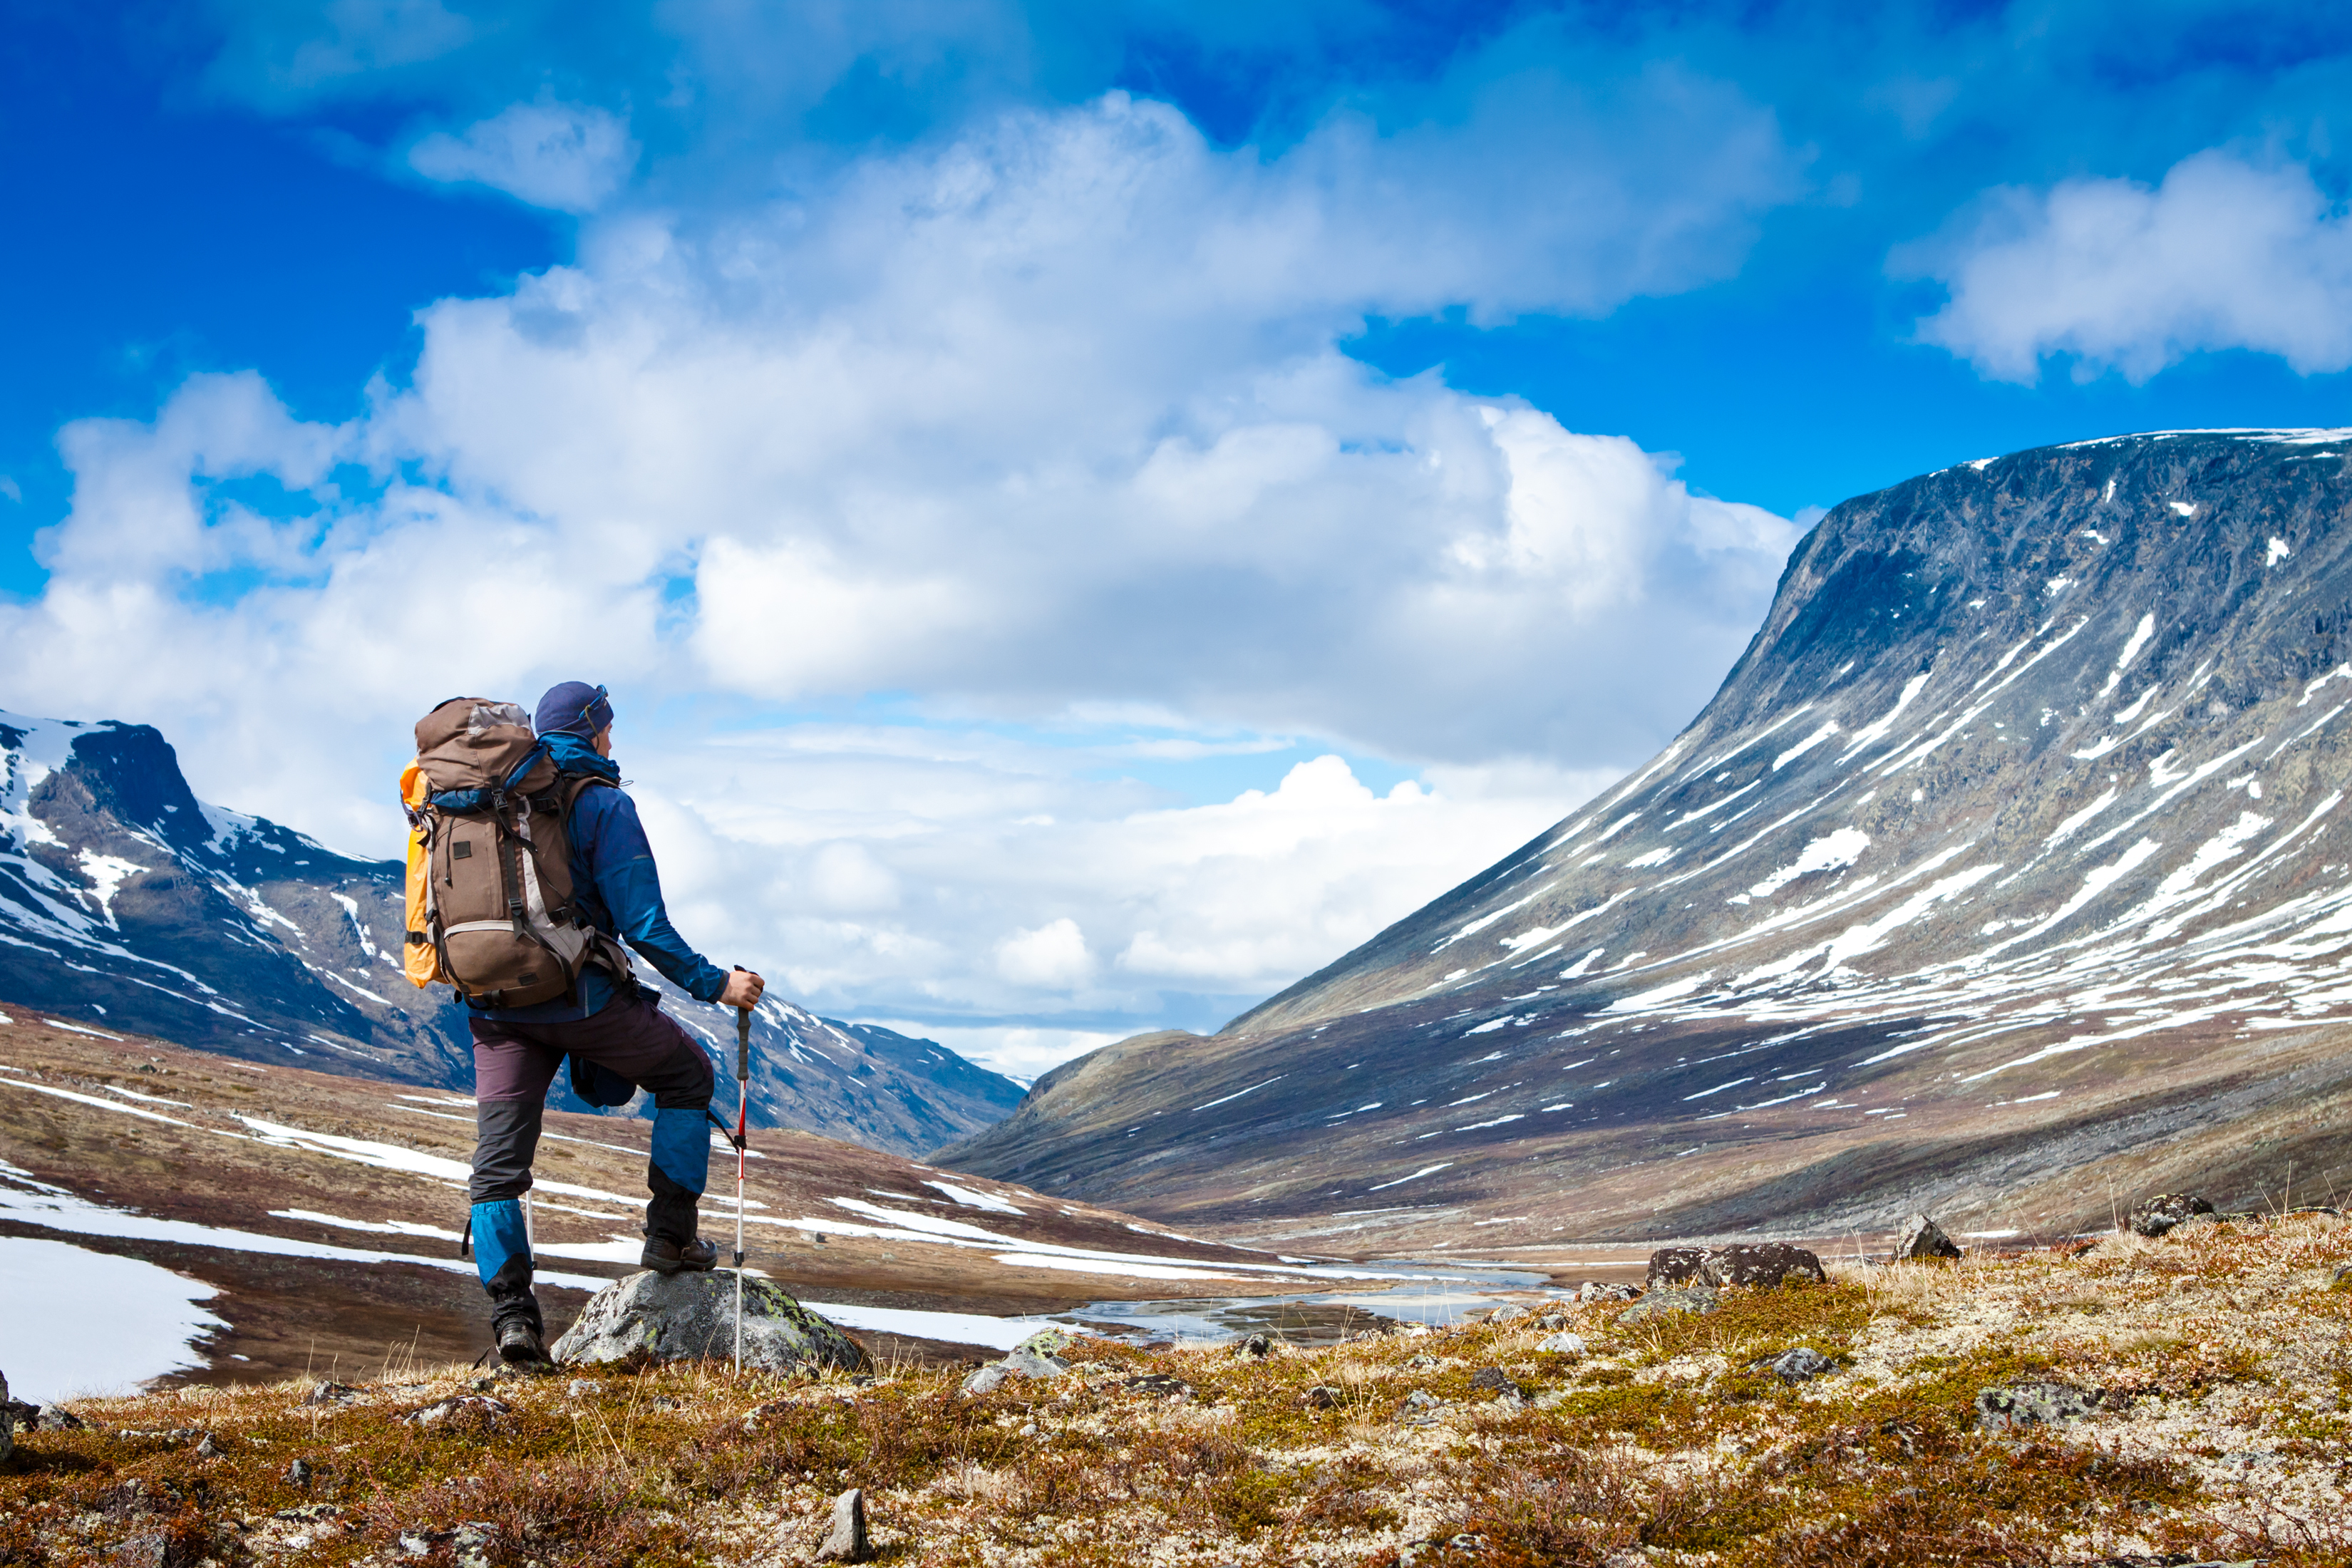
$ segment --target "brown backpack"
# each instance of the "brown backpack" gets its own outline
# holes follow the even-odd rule
[[[615,941],[590,925],[574,903],[567,828],[572,806],[583,790],[605,781],[581,775],[562,775],[518,706],[479,698],[456,698],[439,705],[415,726],[418,757],[404,778],[404,796],[412,829],[407,919],[408,974],[420,987],[438,980],[492,1007],[518,1007],[576,996],[580,971],[591,962],[625,977],[633,971]]]

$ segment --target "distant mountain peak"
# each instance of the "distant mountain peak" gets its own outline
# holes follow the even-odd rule
[[[446,989],[416,990],[401,971],[403,862],[350,858],[282,826],[197,801],[165,736],[152,726],[32,718],[0,711],[0,998],[246,1058],[464,1089],[472,1084],[472,1045],[464,1013]],[[879,1030],[855,1037],[772,993],[757,1012],[752,1114],[759,1124],[795,1127],[913,1155],[984,1128],[1020,1100],[1020,1088],[934,1045]],[[730,1012],[671,994],[664,1005],[731,1070],[735,1025]]]
[[[1793,552],[1765,623],[1706,709],[1661,754],[1527,846],[1206,1039],[1108,1048],[1104,1070],[1045,1080],[1013,1120],[942,1157],[1155,1213],[1307,1237],[1342,1211],[1396,1205],[1405,1231],[1506,1213],[1586,1237],[1675,1226],[1869,1224],[1932,1195],[2043,1219],[2081,1217],[2080,1165],[2153,1136],[2190,1151],[2253,1204],[2252,1154],[2230,1146],[2232,1127],[2336,1069],[2331,1024],[2352,1015],[2352,431],[2152,432],[1957,465],[1841,504]],[[1280,1083],[1199,1119],[1186,1110],[1279,1074]]]

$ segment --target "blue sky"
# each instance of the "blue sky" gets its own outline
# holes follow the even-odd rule
[[[2352,423],[2352,236],[2343,211],[2352,20],[2332,10],[2225,5],[920,5],[479,6],[445,0],[86,7],[15,0],[0,88],[9,359],[0,381],[0,707],[157,721],[179,741],[201,793],[352,845],[390,834],[377,776],[441,681],[520,692],[593,664],[637,725],[644,787],[674,816],[680,902],[822,1009],[914,1025],[1017,1065],[1160,1021],[1211,1026],[1507,849],[1679,729],[1747,640],[1796,532],[1837,500],[1962,458],[2131,428]],[[436,550],[531,562],[525,636],[437,639],[425,675],[400,676]],[[331,756],[257,781],[239,761],[289,701],[321,713]]]

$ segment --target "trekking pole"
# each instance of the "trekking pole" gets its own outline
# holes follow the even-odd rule
[[[747,1146],[751,1008],[739,1006],[736,1075],[739,1084],[739,1120],[734,1141],[738,1156],[738,1197],[733,1265],[736,1275],[736,1292],[734,1331],[734,1365],[738,1376],[741,1370],[745,1185]]]

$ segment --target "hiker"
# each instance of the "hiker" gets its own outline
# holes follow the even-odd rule
[[[501,1359],[514,1363],[545,1361],[544,1325],[531,1286],[532,1263],[520,1197],[530,1186],[547,1091],[567,1055],[576,1089],[593,1103],[622,1104],[640,1087],[655,1100],[642,1266],[666,1274],[712,1269],[719,1249],[698,1237],[697,1203],[707,1183],[714,1070],[703,1048],[658,1007],[658,993],[637,984],[617,937],[696,1000],[747,1009],[761,998],[763,980],[748,970],[723,971],[689,948],[669,922],[646,835],[611,758],[614,713],[604,687],[567,680],[546,692],[532,720],[543,757],[520,789],[537,788],[521,815],[535,825],[543,812],[562,825],[569,840],[569,891],[545,868],[508,887],[510,902],[498,919],[431,925],[429,939],[445,970],[468,931],[514,945],[515,933],[533,939],[557,963],[523,957],[566,985],[552,1000],[521,1000],[549,989],[539,973],[520,973],[513,986],[486,992],[440,973],[465,994],[475,1054],[478,1139],[470,1185],[470,1233]],[[449,732],[451,749],[476,736],[486,746],[499,733],[496,714],[521,715],[512,706],[461,699],[444,705],[419,728],[421,757],[435,717],[455,710],[470,728]],[[541,900],[569,900],[538,937],[524,929],[524,887],[536,920]],[[436,885],[455,889],[456,862],[435,862]],[[446,826],[450,855],[468,859],[473,847]],[[480,790],[494,802],[486,822],[520,795]],[[480,827],[475,839],[494,851],[500,846]]]

